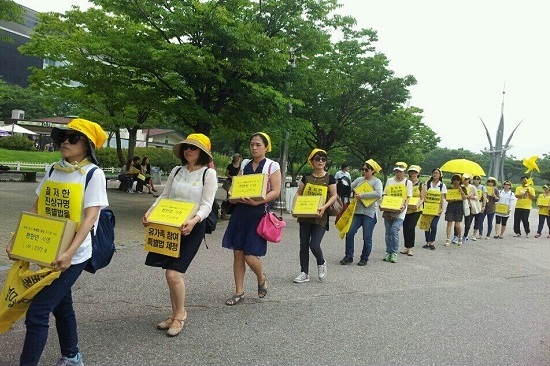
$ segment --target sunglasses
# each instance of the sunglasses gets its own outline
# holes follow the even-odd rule
[[[194,151],[198,149],[199,149],[199,147],[194,145],[184,143],[184,144],[181,145],[182,152],[183,151],[189,149],[192,151]]]
[[[370,167],[366,167],[368,168],[363,168],[360,170],[364,172],[374,169]]]
[[[316,162],[326,162],[327,160],[327,158],[325,157],[316,156],[312,159]]]
[[[59,145],[68,139],[68,142],[72,145],[73,145],[77,144],[79,140],[85,140],[86,136],[83,135],[78,133],[70,133],[63,131],[57,135],[55,140],[54,142],[58,145]]]

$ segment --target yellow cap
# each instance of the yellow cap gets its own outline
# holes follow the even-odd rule
[[[397,162],[395,165],[393,170],[405,171],[407,169],[408,165],[406,163],[402,162]]]
[[[86,136],[90,142],[94,144],[94,149],[100,149],[105,142],[107,138],[106,134],[99,124],[91,121],[79,118],[71,120],[67,125],[68,128],[80,132]]]

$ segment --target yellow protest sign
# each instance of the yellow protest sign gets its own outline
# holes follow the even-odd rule
[[[138,174],[137,177],[138,180],[145,181],[146,177],[142,174]]]
[[[327,197],[328,187],[326,186],[317,185],[309,183],[306,183],[302,195],[307,196],[320,196]]]
[[[321,206],[325,204],[325,196],[323,196],[301,195],[296,197],[292,211],[292,215],[295,217],[318,217],[318,211]]]
[[[76,232],[77,225],[75,221],[43,216],[28,212],[22,212],[21,216],[14,239],[11,256],[20,259],[38,264],[47,267],[51,267],[51,263],[61,254],[65,252],[71,244]]]
[[[197,204],[193,202],[176,200],[164,198],[163,197],[153,209],[147,218],[148,221],[154,223],[179,227],[185,223],[189,219],[194,217],[199,208]]]
[[[429,215],[425,215],[424,212],[422,215],[421,213],[418,223],[419,230],[420,229],[424,231],[428,231],[430,229],[431,223],[434,217],[435,216]]]
[[[439,216],[440,204],[438,203],[429,202],[425,202],[424,204],[423,215]]]
[[[403,206],[405,199],[401,197],[391,196],[384,195],[382,199],[380,206],[380,210],[383,211],[391,211],[400,212]]]
[[[454,189],[449,189],[447,190],[446,199],[448,201],[462,201],[462,196],[460,190],[461,189],[456,189],[452,188]]]
[[[496,203],[495,208],[495,212],[499,214],[509,215],[509,205],[502,203]]]
[[[70,183],[47,180],[43,185],[40,192],[38,200],[38,205],[37,214],[44,216],[48,216],[72,220],[79,224],[81,220],[84,187],[82,183]]]
[[[385,192],[386,192],[386,196],[399,197],[405,198],[407,197],[406,190],[406,186],[404,185],[398,184],[400,185],[390,185],[386,187]]]
[[[490,186],[486,186],[486,191],[488,192],[486,192],[488,196],[493,196],[494,192],[494,188],[496,187]]]
[[[442,197],[442,195],[440,191],[432,190],[428,190],[426,193],[425,203],[426,202],[433,203],[437,203],[438,205],[441,201]]]
[[[354,189],[357,194],[373,192],[374,190],[368,181],[364,181],[363,183],[358,186]],[[365,207],[369,207],[370,206],[378,200],[378,198],[371,198],[367,199],[361,199],[361,201]]]
[[[546,207],[550,206],[550,197],[539,196],[537,199],[537,206],[542,207]]]
[[[265,199],[267,189],[268,175],[260,173],[258,174],[237,175],[232,178],[232,185],[230,193],[230,199],[236,199],[248,197],[257,200],[261,200]]]
[[[165,255],[178,258],[180,254],[180,244],[181,232],[179,227],[165,225],[153,223],[150,223],[145,229],[145,243],[144,247],[146,251]]]

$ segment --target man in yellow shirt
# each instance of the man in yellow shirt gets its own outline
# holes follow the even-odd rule
[[[515,195],[517,199],[517,201],[514,213],[514,237],[521,237],[520,221],[523,225],[523,227],[527,237],[529,237],[530,232],[529,225],[529,215],[533,202],[535,198],[535,190],[527,184],[527,177],[522,175],[521,180],[521,186],[517,187],[515,191]]]

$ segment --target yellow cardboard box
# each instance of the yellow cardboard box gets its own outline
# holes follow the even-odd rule
[[[440,203],[425,202],[424,204],[423,215],[438,216],[439,216]]]
[[[401,197],[391,196],[385,195],[382,199],[380,206],[380,211],[385,211],[400,212],[403,205],[405,201],[405,199]]]
[[[301,195],[296,197],[292,211],[292,217],[314,218],[319,217],[318,212],[319,208],[325,204],[325,196]]]
[[[199,205],[193,202],[176,200],[164,198],[163,197],[153,209],[147,218],[149,222],[178,227],[185,223],[189,219],[194,217],[199,208]]]
[[[149,226],[145,227],[145,243],[144,248],[146,251],[165,255],[178,258],[180,254],[181,234],[179,227],[165,225],[154,223],[150,223]]]
[[[420,197],[411,197],[409,200],[407,207],[409,209],[414,211],[418,210],[419,206],[421,206],[420,201]]]
[[[31,262],[47,267],[51,267],[51,263],[61,254],[65,252],[71,244],[77,229],[77,222],[60,218],[44,216],[28,212],[22,212],[15,235],[12,250],[12,257],[25,260]]]
[[[237,199],[246,197],[257,200],[264,200],[266,196],[267,192],[268,175],[260,173],[258,174],[239,175],[232,178],[232,185],[230,193],[230,199]]]

